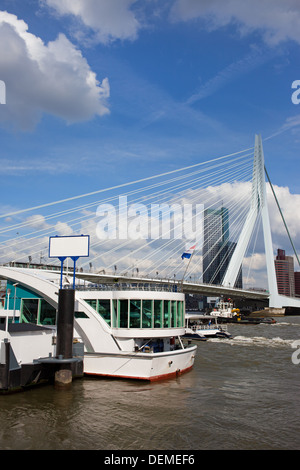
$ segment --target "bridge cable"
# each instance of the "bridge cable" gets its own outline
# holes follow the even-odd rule
[[[300,267],[300,262],[293,242],[288,228],[286,222],[279,204],[278,200],[276,196],[275,191],[269,177],[266,167],[264,167],[265,171],[267,177],[273,194],[278,208],[284,224],[290,241],[295,255],[299,265]]]

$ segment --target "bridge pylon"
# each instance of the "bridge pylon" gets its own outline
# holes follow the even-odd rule
[[[269,300],[269,306],[275,308],[282,308],[282,300],[278,293],[271,232],[266,192],[265,170],[263,149],[261,136],[256,134],[255,141],[253,169],[252,182],[251,205],[244,225],[237,244],[230,261],[223,280],[223,286],[234,286],[254,228],[256,220],[261,215],[262,221],[266,261],[267,269],[268,287],[270,295]]]

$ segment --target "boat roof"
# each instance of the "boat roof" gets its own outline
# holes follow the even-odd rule
[[[185,317],[187,319],[196,319],[194,320],[201,319],[214,319],[217,317],[214,315],[207,315],[203,313],[190,312],[186,312]]]

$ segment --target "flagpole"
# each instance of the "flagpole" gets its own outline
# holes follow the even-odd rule
[[[186,268],[181,281],[182,290],[183,292],[183,286],[184,278],[191,262],[195,250],[194,249],[193,253],[192,253]]]

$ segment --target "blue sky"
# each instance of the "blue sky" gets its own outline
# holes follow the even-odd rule
[[[299,169],[300,106],[292,103],[292,82],[300,79],[299,61],[300,43],[300,4],[292,0],[234,0],[227,2],[219,0],[11,0],[0,0],[0,79],[6,83],[6,104],[0,105],[1,177],[2,213],[77,195],[204,161],[253,146],[255,133],[260,133],[263,139],[266,164],[273,184],[288,187],[291,194],[300,194]]]
[[[263,10],[268,7],[275,16],[294,8],[292,24],[273,23],[262,20],[257,27],[242,22],[232,1],[223,18],[217,17],[214,8],[207,12],[192,6],[208,2],[177,1],[122,1],[129,19],[116,18],[119,1],[75,2],[83,4],[81,15],[74,15],[71,2],[8,0],[2,0],[1,9],[17,17],[14,22],[23,20],[28,26],[28,32],[43,41],[45,47],[61,34],[78,50],[99,82],[107,78],[109,85],[109,96],[104,101],[109,113],[100,116],[94,113],[93,106],[84,116],[74,107],[74,122],[68,123],[69,116],[62,111],[63,106],[70,107],[70,102],[54,103],[53,108],[30,88],[30,82],[23,85],[23,79],[30,81],[32,60],[14,67],[3,59],[0,63],[0,71],[7,88],[7,104],[1,106],[1,129],[2,190],[7,203],[17,207],[32,206],[36,200],[47,201],[95,190],[111,183],[128,181],[252,146],[255,133],[261,133],[264,139],[280,130],[288,120],[299,116],[299,108],[291,102],[292,82],[300,78],[299,65],[299,43],[290,28],[299,28],[300,8],[293,2],[256,2]],[[274,184],[288,185],[292,192],[299,192],[298,172],[299,126],[264,143],[266,162]],[[101,35],[101,25],[88,28],[83,8],[95,8],[97,3],[107,4],[116,14],[105,23],[110,38],[104,40]],[[10,97],[16,88],[28,96],[10,112]],[[18,36],[17,32],[8,34],[8,29],[2,19],[1,48],[6,49],[5,41]],[[134,19],[135,30],[126,29],[126,25]],[[254,2],[242,2],[246,13],[250,5]],[[58,3],[65,4],[65,14],[57,7]],[[174,13],[180,4],[185,14]],[[12,71],[20,74],[10,83]],[[62,69],[57,81],[65,81]],[[280,39],[266,40],[271,33]],[[9,59],[17,62],[18,52]],[[51,96],[55,91],[55,84],[51,83]],[[211,2],[217,10],[219,1]],[[48,94],[46,85],[40,93]],[[205,14],[213,18],[210,25]],[[288,163],[282,169],[282,158]],[[226,14],[233,16],[229,22]],[[83,98],[77,97],[79,104]]]

